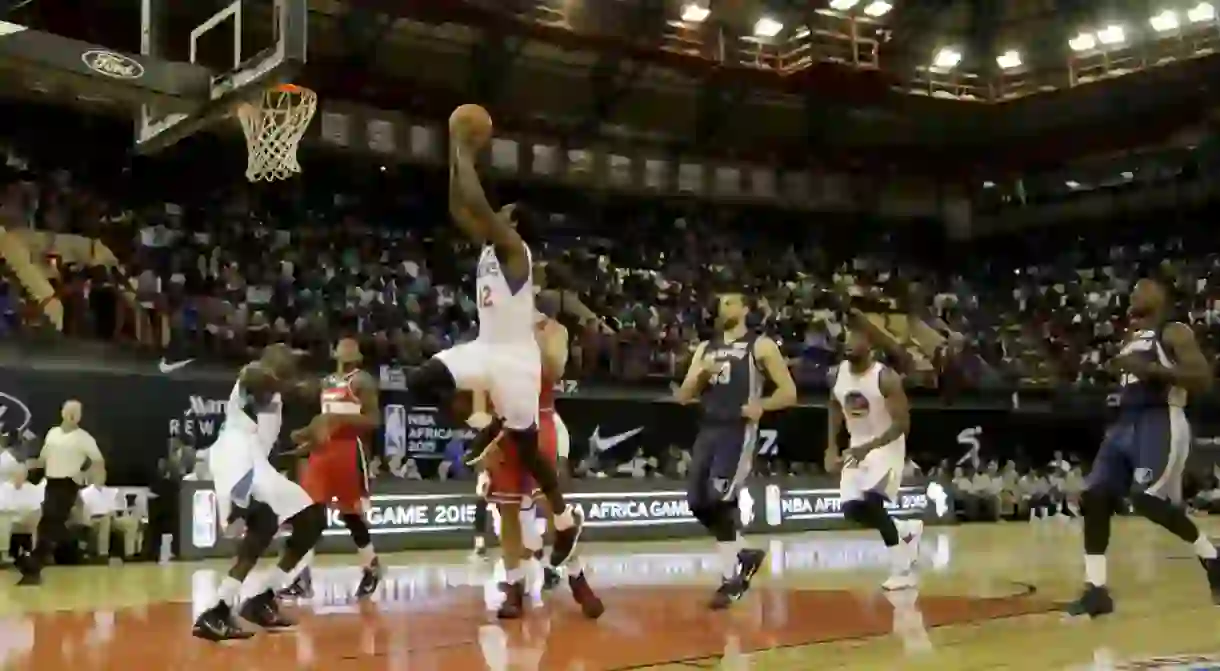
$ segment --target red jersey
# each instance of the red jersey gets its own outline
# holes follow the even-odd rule
[[[352,382],[361,371],[355,370],[344,374],[333,374],[324,378],[321,391],[321,410],[323,414],[348,415],[359,415],[363,411],[361,400],[352,387]],[[356,442],[362,437],[362,430],[351,425],[344,424],[334,428],[330,435],[329,442]]]
[[[545,366],[540,373],[541,386],[539,401],[539,409],[541,413],[554,413],[554,407],[555,387],[556,381],[547,376]],[[546,326],[550,319],[539,312],[536,318],[536,331],[540,334]]]

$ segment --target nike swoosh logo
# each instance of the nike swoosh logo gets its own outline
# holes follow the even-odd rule
[[[622,433],[607,437],[600,436],[600,427],[598,424],[590,438],[590,442],[595,451],[599,452],[603,452],[612,448],[618,445],[642,432],[644,427],[639,427]]]
[[[193,359],[188,359],[172,363],[162,358],[158,365],[160,372],[168,374],[181,369],[190,364],[195,360]]]

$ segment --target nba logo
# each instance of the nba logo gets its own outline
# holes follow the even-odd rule
[[[217,538],[217,505],[215,491],[200,489],[193,492],[192,505],[192,546],[199,548],[210,548],[215,546]]]
[[[384,425],[385,429],[384,438],[385,451],[388,456],[404,456],[406,452],[406,411],[404,406],[399,404],[386,405],[384,412]]]

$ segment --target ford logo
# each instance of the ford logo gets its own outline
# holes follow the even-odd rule
[[[81,60],[91,70],[105,76],[118,79],[132,80],[141,78],[144,74],[145,68],[141,63],[127,56],[109,51],[101,50],[90,50],[81,55]]]
[[[0,392],[0,433],[10,434],[16,441],[22,439],[28,431],[32,416],[29,407],[21,400],[9,394]]]

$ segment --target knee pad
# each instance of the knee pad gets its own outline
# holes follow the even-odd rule
[[[292,531],[285,545],[303,554],[311,550],[324,531],[327,523],[327,514],[326,507],[321,504],[314,504],[299,512],[291,519]]]
[[[431,358],[421,366],[413,369],[407,374],[405,383],[413,401],[425,403],[439,404],[450,396],[456,389],[456,383],[453,376],[443,362],[436,358]]]
[[[363,515],[357,514],[346,514],[341,517],[344,524],[349,531],[354,542],[357,548],[364,548],[371,544],[371,535],[367,524]]]
[[[1115,497],[1110,492],[1096,488],[1085,489],[1080,498],[1081,515],[1093,517],[1099,515],[1107,518],[1113,515],[1115,507]]]
[[[702,526],[710,532],[715,533],[717,522],[717,517],[715,507],[710,505],[700,505],[702,506],[691,505],[690,508],[693,516],[699,521]]]
[[[738,531],[738,519],[737,515],[738,507],[736,501],[731,502],[723,502],[714,507],[715,518],[712,530],[717,542],[731,542],[737,539]]]
[[[538,518],[536,512],[536,508],[532,508],[520,510],[519,516],[522,532],[522,538],[523,546],[531,552],[541,550],[543,546],[543,537],[538,526]]]

